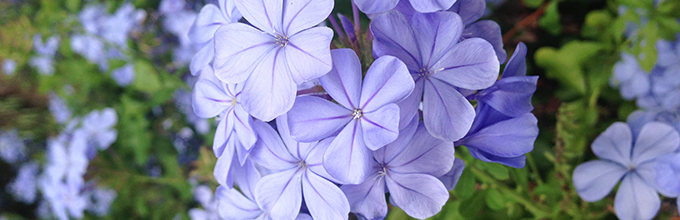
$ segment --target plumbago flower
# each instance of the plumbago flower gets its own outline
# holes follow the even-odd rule
[[[395,57],[389,56],[381,57],[374,61],[368,70],[362,84],[362,68],[359,58],[353,50],[347,49],[332,50],[333,62],[333,68],[331,72],[319,79],[323,87],[338,104],[313,96],[299,97],[288,114],[288,118],[293,139],[303,142],[317,141],[338,133],[324,154],[323,164],[329,174],[342,182],[356,184],[363,182],[370,173],[371,163],[371,150],[377,150],[396,139],[399,132],[399,121],[393,120],[399,117],[399,108],[396,103],[407,97],[413,90],[414,84],[404,63]]]
[[[450,8],[440,9],[457,13],[461,18],[464,25],[464,29],[461,35],[460,41],[471,38],[481,38],[492,44],[500,63],[504,63],[508,57],[503,47],[503,40],[500,26],[495,22],[491,20],[485,20],[477,21],[484,15],[486,8],[486,2],[483,0],[458,0]],[[408,19],[418,12],[409,4],[405,0],[401,0],[395,9],[403,13],[406,17]]]
[[[195,54],[190,63],[190,70],[192,75],[196,75],[207,66],[214,59],[215,51],[215,45],[214,38],[215,34],[220,27],[232,23],[236,23],[242,17],[236,8],[234,0],[218,0],[218,5],[208,4],[202,8],[188,34],[189,37],[194,43],[203,45],[201,49]]]
[[[215,35],[215,57],[214,64],[216,76],[224,82],[230,84],[243,83],[242,99],[244,109],[256,118],[265,121],[269,121],[291,109],[296,95],[296,85],[315,79],[329,72],[331,67],[330,43],[333,37],[333,31],[326,27],[313,27],[327,18],[333,8],[334,0],[235,0],[236,7],[252,26],[240,23],[232,23],[219,28]]]
[[[415,8],[418,12],[425,13],[435,12],[437,11],[449,9],[457,0],[409,0],[407,3],[407,0],[401,0],[402,4],[406,4],[411,7]],[[380,1],[370,0],[354,0],[353,1],[361,11],[367,14],[374,14],[386,12],[394,8],[400,3],[400,0],[384,0]]]
[[[193,208],[189,211],[189,215],[192,220],[220,220],[220,219],[217,207],[218,204],[212,191],[209,186],[203,185],[194,188],[194,197],[204,209],[198,208]]]
[[[86,115],[82,122],[82,131],[84,131],[86,136],[94,145],[97,149],[102,150],[106,150],[117,138],[117,132],[114,128],[118,120],[116,112],[113,108],[106,108],[100,111],[95,110]]]
[[[303,197],[311,215],[315,219],[348,219],[350,207],[347,199],[341,190],[332,182],[333,178],[328,175],[322,166],[323,154],[331,143],[328,139],[320,142],[306,143],[297,142],[293,140],[288,129],[287,119],[285,115],[276,119],[279,134],[269,125],[260,121],[255,121],[254,125],[260,137],[252,153],[252,157],[258,164],[271,171],[271,174],[265,176],[260,179],[254,189],[255,202],[273,219],[294,219],[300,211]]]
[[[58,48],[60,39],[59,36],[51,36],[43,43],[41,34],[36,34],[33,38],[33,47],[37,54],[37,56],[32,57],[29,61],[29,65],[37,69],[41,75],[53,75],[54,71],[54,56]]]
[[[362,183],[358,185],[344,185],[340,187],[350,200],[352,212],[359,214],[368,219],[375,219],[384,218],[387,214],[388,209],[385,199],[386,189],[390,194],[390,203],[401,208],[409,215],[415,218],[422,219],[431,217],[439,212],[449,198],[449,193],[446,186],[437,177],[442,176],[451,170],[454,164],[454,144],[433,137],[429,134],[423,124],[419,122],[417,117],[399,133],[397,140],[372,153],[375,159],[371,162],[370,176]]]
[[[652,219],[660,208],[661,202],[657,190],[665,194],[655,183],[655,163],[658,157],[672,153],[680,146],[680,135],[669,125],[657,122],[650,122],[643,126],[638,134],[632,133],[631,129],[627,124],[619,122],[613,124],[594,141],[592,145],[593,153],[602,159],[584,163],[575,168],[573,176],[574,185],[580,197],[586,201],[591,202],[597,201],[605,197],[617,184],[621,179],[621,184],[616,195],[614,205],[617,217],[621,219]]]
[[[36,194],[37,188],[36,183],[39,170],[39,164],[35,162],[27,162],[29,163],[24,163],[18,171],[17,177],[11,182],[7,185],[7,190],[13,195],[16,200],[24,203],[31,204],[35,202],[36,198]]]
[[[218,159],[214,173],[217,180],[221,185],[231,187],[233,186],[232,162],[234,157],[237,157],[241,164],[245,163],[247,155],[252,149],[257,140],[257,136],[253,128],[253,119],[244,109],[242,101],[242,84],[226,84],[215,77],[213,72],[212,67],[207,67],[201,75],[202,79],[198,81],[194,88],[193,99],[193,109],[197,116],[204,118],[210,118],[219,116],[220,120],[216,132],[213,144],[213,150]]]
[[[440,12],[425,14],[415,13],[409,22],[404,15],[397,11],[391,11],[378,16],[372,21],[371,30],[375,38],[373,45],[373,53],[376,58],[386,55],[391,55],[403,60],[415,81],[415,90],[408,98],[400,103],[401,119],[401,125],[405,125],[404,121],[409,120],[417,113],[421,100],[423,101],[423,118],[425,126],[433,136],[448,141],[455,141],[461,139],[471,128],[475,114],[475,110],[468,100],[457,89],[474,90],[485,89],[493,85],[498,77],[500,65],[492,45],[483,39],[473,38],[459,41],[464,27],[460,16],[452,12]]]
[[[456,142],[456,146],[465,145],[473,157],[486,162],[495,162],[518,168],[524,167],[526,160],[525,154],[533,150],[533,145],[539,133],[536,117],[531,113],[533,109],[531,98],[536,90],[537,76],[526,76],[526,66],[525,57],[528,50],[524,44],[520,43],[506,66],[501,79],[492,86],[468,97],[477,100],[476,115],[471,129],[464,138]]]

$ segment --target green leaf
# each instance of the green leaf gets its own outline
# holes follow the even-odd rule
[[[535,54],[535,60],[537,65],[545,69],[547,77],[558,80],[563,84],[583,95],[587,93],[585,78],[583,68],[585,61],[598,54],[603,47],[601,44],[593,42],[571,41],[558,50],[550,47],[544,47],[539,49]]]
[[[464,200],[460,206],[459,207],[459,211],[463,217],[464,216],[467,219],[474,219],[478,216],[480,211],[484,208],[485,204],[485,191],[480,191],[477,193],[471,198]]]
[[[495,178],[499,180],[508,180],[509,178],[509,173],[506,167],[500,164],[494,163],[476,163],[481,166],[479,167],[482,169],[486,171],[490,174]]]
[[[132,87],[140,91],[145,92],[152,94],[157,91],[161,89],[162,87],[160,80],[154,68],[150,63],[146,61],[139,60],[135,62],[135,75],[136,77]]]
[[[642,28],[643,39],[640,43],[641,50],[638,58],[641,66],[644,70],[649,72],[655,66],[658,54],[657,54],[655,42],[659,39],[659,32],[658,27],[655,22],[650,22]]]
[[[66,0],[66,8],[70,10],[72,12],[77,13],[79,10],[81,2],[81,0]]]
[[[539,8],[544,2],[544,0],[523,0],[524,3],[527,7],[537,9],[535,8]]]
[[[554,1],[550,2],[546,9],[545,14],[539,19],[539,23],[540,27],[544,29],[550,33],[554,35],[557,35],[561,33],[562,27],[560,20],[560,16],[558,8],[558,2],[560,1]]]
[[[505,200],[501,193],[498,190],[494,189],[489,189],[487,190],[486,191],[486,196],[485,200],[488,207],[492,209],[497,211],[503,209],[505,206]]]
[[[474,194],[476,186],[475,178],[473,173],[468,169],[464,169],[464,170],[453,192],[456,196],[462,199],[466,199],[471,197]]]

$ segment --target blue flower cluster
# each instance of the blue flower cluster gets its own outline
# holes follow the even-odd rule
[[[28,156],[28,151],[16,132],[3,132],[0,136],[0,155],[6,162],[16,165],[20,165],[17,177],[7,186],[7,190],[19,201],[29,204],[35,203],[37,199],[37,191],[40,190],[43,199],[39,203],[43,211],[38,213],[39,218],[56,218],[62,220],[67,220],[71,218],[83,218],[85,209],[96,216],[104,216],[108,214],[110,205],[117,195],[116,191],[96,186],[96,182],[92,181],[86,182],[84,178],[88,167],[89,161],[95,157],[98,150],[106,150],[117,138],[117,131],[113,128],[117,122],[117,116],[115,110],[108,108],[100,111],[94,110],[83,118],[71,118],[70,110],[59,97],[52,95],[50,109],[57,113],[54,119],[64,120],[67,125],[60,135],[48,141],[46,154],[47,160],[43,167],[36,161],[23,162]]]
[[[110,72],[112,77],[120,86],[126,86],[132,84],[135,78],[134,66],[131,57],[127,54],[131,52],[128,46],[128,38],[131,32],[139,28],[139,24],[145,19],[147,13],[143,10],[135,10],[135,7],[130,3],[125,3],[112,14],[108,14],[107,9],[104,5],[94,4],[85,6],[78,16],[78,20],[83,27],[83,31],[73,34],[70,39],[71,48],[75,52],[81,55],[90,62],[97,64],[101,72],[107,72],[110,68],[109,64],[111,60],[122,60],[129,63]]]
[[[614,73],[611,81],[613,86],[619,87],[623,99],[634,100],[641,109],[628,116],[627,123],[615,123],[599,136],[592,145],[592,150],[601,160],[587,162],[578,166],[574,171],[573,181],[578,193],[585,201],[592,202],[604,198],[621,181],[615,200],[614,208],[619,219],[652,219],[660,209],[661,203],[659,194],[668,197],[680,197],[680,167],[677,160],[680,143],[680,75],[680,41],[670,42],[661,39],[656,44],[658,60],[651,72],[644,71],[635,56],[624,53],[621,61],[614,66]]]
[[[656,48],[658,52],[658,59],[656,64],[653,69],[649,72],[643,70],[637,60],[635,56],[626,53],[622,54],[622,60],[614,66],[614,74],[612,80],[612,84],[620,89],[622,96],[626,99],[631,100],[635,100],[639,107],[650,110],[656,110],[677,111],[680,107],[680,37],[677,41],[671,42],[664,40],[660,40],[656,42]]]
[[[50,36],[44,43],[41,34],[36,34],[33,38],[33,45],[36,55],[29,60],[29,65],[36,69],[41,75],[53,75],[55,70],[54,69],[54,57],[57,51],[59,44],[60,38],[57,36]]]
[[[466,164],[454,157],[455,146],[466,146],[474,158],[515,167],[525,166],[525,154],[531,151],[538,134],[537,119],[532,113],[531,98],[536,89],[537,76],[526,76],[526,46],[520,43],[499,78],[500,66],[507,60],[499,25],[492,21],[477,21],[485,12],[485,0],[429,0],[353,1],[355,24],[340,14],[342,29],[330,14],[335,4],[334,0],[220,0],[217,5],[209,4],[202,9],[188,35],[196,43],[202,44],[202,50],[191,59],[191,72],[200,77],[193,90],[193,108],[198,117],[219,119],[213,145],[214,154],[218,157],[214,173],[219,186],[215,194],[219,216],[229,219],[347,219],[350,212],[367,219],[386,217],[388,210],[386,192],[391,204],[399,207],[412,217],[424,219],[437,214],[447,201]],[[371,17],[370,29],[364,33],[358,21],[359,9]],[[334,30],[319,24],[328,18],[341,40],[333,43]],[[347,48],[331,50],[331,43]],[[241,15],[247,23],[240,22]]]

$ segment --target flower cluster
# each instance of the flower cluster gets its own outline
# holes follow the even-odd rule
[[[54,57],[58,49],[59,45],[60,38],[57,36],[50,36],[44,43],[41,34],[36,34],[33,38],[33,45],[36,55],[29,60],[29,65],[33,67],[42,75],[53,75],[55,70],[54,69]]]
[[[111,73],[112,78],[121,86],[126,86],[132,84],[135,78],[134,66],[129,55],[128,38],[131,32],[136,29],[146,16],[146,12],[142,10],[135,10],[135,7],[130,3],[126,3],[120,7],[112,14],[107,14],[107,8],[103,5],[95,4],[86,6],[78,16],[78,20],[81,24],[84,30],[81,32],[72,35],[70,40],[72,50],[81,55],[90,62],[97,64],[102,72],[106,72],[111,68],[109,64],[111,60],[122,60],[128,62],[124,66],[114,69]]]
[[[191,72],[200,76],[193,93],[193,108],[198,117],[219,119],[213,143],[214,154],[218,157],[214,174],[219,186],[215,195],[220,216],[227,219],[347,219],[350,212],[367,219],[386,217],[388,209],[385,193],[389,193],[389,202],[416,218],[428,218],[438,213],[447,201],[466,164],[454,157],[455,146],[466,146],[474,157],[484,161],[522,168],[538,134],[537,121],[532,112],[531,98],[536,89],[537,77],[526,75],[526,46],[520,42],[499,79],[500,66],[506,59],[499,25],[492,21],[477,21],[485,12],[485,0],[352,1],[356,19],[359,9],[371,17],[369,31],[363,31],[357,19],[354,25],[347,17],[340,15],[342,30],[331,13],[334,0],[221,0],[217,6],[209,4],[202,9],[188,37],[204,46],[191,62]],[[328,17],[340,39],[333,43],[333,30],[320,24]],[[331,50],[331,44],[345,48]],[[238,22],[241,15],[247,23]]]
[[[70,109],[64,105],[60,111],[68,111],[68,123],[60,135],[49,140],[47,146],[47,163],[41,168],[39,163],[34,161],[22,163],[17,176],[8,186],[7,190],[14,195],[16,200],[29,204],[36,202],[37,198],[37,190],[40,190],[43,199],[38,203],[49,208],[48,212],[38,215],[42,218],[54,218],[65,220],[72,218],[83,218],[83,212],[87,209],[93,214],[99,216],[107,215],[111,203],[118,194],[112,190],[98,187],[94,181],[86,182],[84,178],[90,160],[94,158],[98,150],[106,150],[117,138],[117,131],[113,128],[117,122],[117,116],[115,110],[108,108],[100,111],[94,110],[83,118],[70,118]],[[2,150],[3,160],[15,164],[23,161],[26,156],[26,148],[15,132],[6,132],[0,138],[0,149],[8,149],[13,151]]]
[[[656,48],[658,52],[658,59],[656,64],[653,69],[649,72],[644,71],[640,66],[636,57],[626,53],[622,54],[622,60],[614,66],[614,74],[612,79],[613,85],[619,87],[622,95],[626,99],[631,100],[635,100],[639,107],[650,110],[658,110],[677,111],[680,106],[680,67],[680,37],[677,41],[671,42],[664,40],[660,40],[656,42]]]

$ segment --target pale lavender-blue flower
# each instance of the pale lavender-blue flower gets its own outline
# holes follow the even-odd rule
[[[450,172],[454,164],[454,148],[451,142],[444,141],[431,136],[418,118],[414,118],[400,133],[398,139],[385,147],[373,152],[374,159],[371,163],[370,177],[363,183],[356,185],[343,185],[341,188],[350,201],[351,211],[367,219],[376,219],[383,218],[387,215],[388,209],[384,193],[390,192],[389,200],[391,204],[399,207],[412,217],[420,219],[425,219],[431,217],[440,211],[449,198],[449,193],[447,189],[455,187],[455,183],[462,172],[461,163],[451,174],[446,174]],[[447,184],[442,183],[441,177]],[[453,178],[445,177],[447,175]]]
[[[384,56],[376,59],[368,70],[362,84],[362,68],[359,58],[353,50],[347,49],[332,50],[333,62],[333,68],[331,72],[319,79],[323,87],[338,104],[315,96],[298,97],[288,116],[292,137],[296,140],[303,142],[317,141],[335,134],[338,134],[330,145],[324,156],[324,166],[332,176],[345,183],[357,184],[363,182],[370,173],[371,163],[371,151],[376,150],[395,140],[399,132],[399,108],[396,103],[404,99],[413,91],[414,83],[405,64],[394,56]]]
[[[82,177],[69,177],[64,181],[47,177],[40,180],[40,188],[43,196],[49,204],[53,216],[60,220],[68,220],[72,218],[81,219],[84,217],[84,212],[87,206],[88,200],[88,196],[80,192],[83,185]]]
[[[89,163],[87,155],[88,146],[87,145],[87,133],[80,131],[71,135],[63,134],[56,138],[48,140],[47,151],[47,163],[45,170],[46,175],[52,179],[57,180],[61,180],[65,178],[82,178],[86,171]]]
[[[107,216],[110,211],[111,205],[118,195],[116,191],[112,189],[108,189],[100,187],[97,187],[89,193],[91,197],[91,202],[88,202],[87,207],[87,211],[97,216],[102,217]]]
[[[1,159],[10,164],[14,164],[18,163],[22,161],[27,157],[26,153],[27,149],[22,138],[20,138],[16,130],[11,130],[7,131],[0,131],[0,159]]]
[[[220,27],[232,23],[236,23],[242,17],[240,13],[236,8],[234,0],[218,0],[218,5],[208,4],[203,7],[195,20],[188,34],[189,37],[194,43],[202,45],[202,47],[191,60],[190,70],[193,75],[197,75],[200,71],[209,65],[209,63],[213,61],[215,54],[215,45],[214,38],[215,34]]]
[[[13,195],[16,200],[24,203],[31,204],[36,201],[37,187],[36,183],[37,183],[39,168],[39,164],[33,162],[29,162],[23,164],[18,171],[18,173],[15,179],[7,185],[7,190]]]
[[[16,61],[12,59],[4,59],[2,65],[3,73],[8,76],[14,75],[15,71],[16,71],[17,65]]]
[[[118,117],[115,110],[112,108],[106,108],[102,110],[95,110],[86,115],[82,122],[82,128],[89,141],[95,145],[97,149],[102,150],[106,150],[110,145],[114,143],[117,138],[117,130],[114,128],[118,120]]]
[[[135,75],[134,64],[126,64],[126,65],[112,71],[111,75],[114,80],[120,86],[127,86],[132,84],[135,80]]]
[[[194,188],[194,197],[198,202],[202,208],[193,208],[189,210],[189,217],[193,220],[221,220],[218,211],[218,202],[209,186],[201,185]]]
[[[657,191],[664,193],[656,184],[655,169],[655,163],[658,157],[673,153],[680,145],[680,136],[677,131],[667,124],[656,122],[652,122],[645,124],[637,135],[633,135],[630,127],[626,123],[617,122],[596,138],[592,145],[593,153],[601,159],[587,162],[580,165],[574,170],[573,179],[574,185],[580,197],[585,201],[592,202],[600,200],[609,194],[619,181],[622,181],[615,196],[614,208],[619,219],[652,219],[660,209],[661,201]]]
[[[329,72],[332,66],[330,50],[330,43],[333,37],[333,31],[326,27],[314,27],[328,17],[334,5],[334,0],[235,0],[236,6],[243,16],[252,26],[240,23],[233,23],[220,27],[215,35],[215,58],[214,62],[215,72],[218,78],[227,83],[242,83],[244,88],[242,92],[243,108],[257,119],[269,121],[285,113],[292,108],[296,94],[296,86],[319,77]]]
[[[253,127],[253,118],[244,110],[242,100],[242,84],[228,84],[224,83],[215,77],[212,71],[212,67],[207,67],[201,75],[202,79],[197,82],[194,88],[193,99],[193,109],[197,116],[204,118],[212,118],[218,116],[220,120],[216,132],[213,143],[213,150],[218,159],[214,173],[219,183],[224,186],[232,187],[233,183],[232,168],[232,161],[235,157],[243,165],[248,154],[257,140],[257,136]]]
[[[474,108],[458,89],[479,90],[487,88],[493,85],[498,77],[500,67],[498,59],[491,44],[480,38],[471,38],[460,41],[463,30],[463,24],[460,16],[452,12],[440,12],[425,14],[415,13],[409,22],[399,11],[391,11],[378,16],[372,21],[371,30],[376,38],[373,43],[374,57],[392,55],[404,61],[414,79],[416,85],[413,93],[405,100],[400,103],[401,113],[401,126],[417,114],[421,99],[423,103],[423,120],[429,132],[435,137],[449,141],[456,141],[463,137],[470,129],[475,115]]]
[[[264,176],[257,184],[254,189],[255,202],[273,219],[294,219],[299,214],[302,203],[303,197],[311,215],[315,219],[348,219],[350,207],[347,199],[341,190],[332,182],[333,178],[328,175],[323,167],[324,153],[330,144],[330,140],[311,143],[300,143],[293,140],[288,130],[287,119],[284,115],[276,119],[279,134],[269,125],[260,121],[255,121],[254,125],[260,138],[253,150],[252,157],[259,165],[270,170],[271,174]]]

